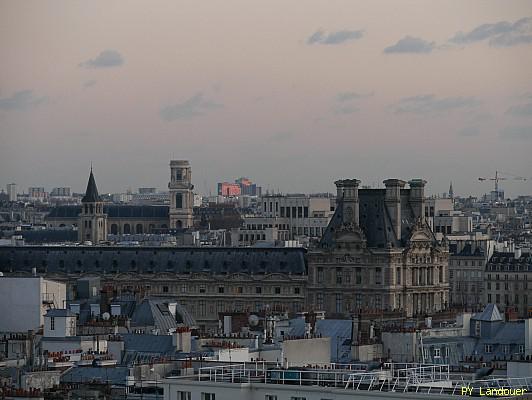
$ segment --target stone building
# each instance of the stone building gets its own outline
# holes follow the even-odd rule
[[[185,160],[172,160],[170,163],[171,177],[168,186],[170,193],[170,201],[169,220],[171,228],[185,229],[193,227],[193,213],[194,195],[192,191],[194,187],[191,182],[191,170],[189,162]]]
[[[486,266],[484,277],[484,303],[495,303],[501,310],[517,312],[517,316],[521,318],[530,318],[532,315],[532,253],[522,253],[520,249],[517,249],[513,252],[495,252]]]
[[[104,212],[103,206],[103,202],[98,192],[91,166],[91,169],[85,195],[82,199],[81,212],[79,215],[78,228],[78,240],[81,242],[88,241],[97,244],[107,240],[107,216]]]
[[[25,246],[21,247],[0,247],[0,271],[7,276],[31,276],[33,267],[38,275],[67,284],[67,297],[72,300],[79,279],[85,277],[100,277],[101,286],[109,288],[115,297],[128,292],[140,300],[146,297],[159,297],[179,302],[205,330],[218,327],[218,313],[237,311],[259,312],[266,309],[284,310],[295,313],[305,309],[306,262],[304,249],[294,248],[192,248],[81,246],[63,247],[41,246]]]
[[[446,243],[437,241],[424,218],[424,191],[425,181],[418,179],[409,181],[410,189],[404,189],[406,182],[396,179],[389,179],[384,182],[386,189],[359,189],[359,181],[354,179],[336,181],[337,191],[337,207],[321,241],[319,248],[308,253],[307,305],[317,310],[323,310],[330,314],[345,316],[362,309],[389,311],[402,310],[409,316],[434,313],[447,308],[449,288],[448,283],[448,249]]]

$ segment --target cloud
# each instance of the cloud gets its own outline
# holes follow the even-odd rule
[[[84,88],[89,88],[95,86],[97,82],[96,80],[88,80],[90,81],[86,81],[83,85]]]
[[[532,140],[532,126],[507,126],[500,131],[500,137],[504,139],[519,140]]]
[[[24,90],[13,93],[10,97],[0,98],[0,110],[28,110],[36,107],[48,101],[48,97],[35,97],[32,90]]]
[[[346,42],[355,40],[359,39],[363,37],[364,31],[362,30],[341,30],[336,32],[332,32],[328,34],[324,33],[322,30],[318,30],[310,36],[307,40],[307,44],[311,45],[316,44],[333,45],[342,44]]]
[[[120,53],[114,50],[103,50],[96,58],[90,59],[80,64],[81,67],[90,68],[105,68],[116,67],[120,66],[124,64],[124,60]]]
[[[405,37],[401,39],[394,45],[385,48],[383,53],[422,53],[430,53],[435,47],[435,42],[429,42],[423,39],[409,36],[405,36]]]
[[[459,136],[470,137],[477,136],[480,134],[480,130],[478,127],[474,126],[468,126],[470,127],[465,127],[458,132]]]
[[[457,32],[449,41],[456,44],[469,44],[482,41],[489,39],[489,45],[495,47],[508,47],[521,44],[528,44],[532,43],[532,18],[527,17],[518,20],[514,22],[502,21],[495,23],[489,23],[481,25],[466,33],[462,32]]]
[[[479,100],[473,97],[454,97],[438,98],[432,94],[425,95],[420,95],[401,99],[401,100],[392,107],[395,113],[433,114],[447,112],[458,109],[465,108],[472,108],[477,106],[481,103]]]
[[[368,93],[366,94],[354,92],[342,92],[337,94],[336,99],[337,102],[344,102],[354,100],[363,99],[368,97],[372,97],[373,93]]]
[[[215,102],[204,97],[201,92],[181,103],[167,106],[160,110],[161,118],[167,121],[172,121],[178,119],[190,119],[196,117],[205,115],[209,112],[223,107],[223,105]]]
[[[507,114],[515,116],[523,116],[527,117],[528,116],[532,116],[532,103],[527,103],[529,104],[525,104],[512,106],[506,111],[506,115]]]

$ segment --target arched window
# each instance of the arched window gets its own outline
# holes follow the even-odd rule
[[[91,214],[95,213],[94,212],[94,208],[93,204],[91,204],[89,205],[90,213]]]
[[[138,234],[142,234],[143,232],[143,225],[141,224],[137,224],[136,227],[136,233]]]
[[[176,204],[176,208],[183,208],[183,197],[182,193],[177,193],[175,196]]]
[[[181,227],[182,229],[182,222],[181,220],[177,220],[176,223],[176,228],[180,229]]]
[[[124,227],[123,230],[124,234],[129,234],[131,233],[131,229],[130,225],[126,223],[125,225],[124,223]]]

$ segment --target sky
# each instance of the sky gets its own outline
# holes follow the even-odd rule
[[[216,192],[216,183],[247,176],[270,191],[293,192],[335,192],[333,181],[342,178],[358,178],[365,185],[381,186],[385,178],[426,178],[428,194],[446,192],[451,180],[456,195],[478,195],[492,190],[492,183],[477,180],[502,171],[509,179],[501,183],[508,195],[532,194],[532,1],[381,1],[377,0],[351,1],[232,1],[0,1],[0,188],[15,181],[21,192],[31,186],[69,186],[78,193],[85,189],[91,162],[100,192],[122,192],[140,187],[167,188],[170,159],[188,159],[192,166],[192,179],[198,193]]]

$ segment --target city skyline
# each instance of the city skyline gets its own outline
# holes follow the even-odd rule
[[[289,192],[334,192],[333,179],[355,177],[365,184],[381,186],[386,177],[427,179],[429,194],[446,192],[451,180],[458,195],[482,195],[494,186],[477,178],[493,176],[496,169],[529,178],[532,174],[532,83],[532,6],[527,1],[457,2],[435,2],[425,8],[423,2],[359,2],[307,3],[303,10],[294,3],[274,2],[265,6],[235,1],[222,4],[199,5],[193,2],[163,2],[147,10],[141,2],[119,3],[29,3],[4,2],[1,6],[0,127],[2,145],[0,149],[1,187],[15,181],[19,188],[69,186],[77,192],[83,190],[91,160],[102,192],[124,191],[129,187],[154,186],[164,190],[168,180],[167,159],[189,159],[194,169],[192,180],[199,192],[216,191],[216,182],[246,175],[268,189]],[[508,196],[532,193],[531,180],[501,183]]]

